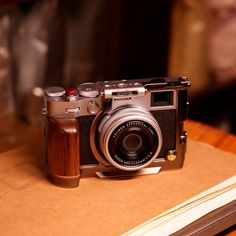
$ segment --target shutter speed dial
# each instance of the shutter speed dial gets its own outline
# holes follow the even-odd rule
[[[84,83],[78,86],[79,94],[80,96],[87,97],[92,97],[90,98],[97,97],[100,93],[100,88],[98,84],[96,83]]]
[[[45,90],[45,94],[49,97],[51,98],[55,98],[63,96],[65,93],[65,92],[64,88],[60,87],[57,87],[53,86],[55,87],[50,87]]]

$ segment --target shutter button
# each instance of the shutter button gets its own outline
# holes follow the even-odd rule
[[[75,101],[77,99],[78,95],[78,90],[75,88],[68,88],[67,90],[66,88],[66,92],[65,90],[66,96],[68,101]]]
[[[70,88],[66,89],[66,95],[69,96],[76,96],[78,94],[78,90],[75,88]]]

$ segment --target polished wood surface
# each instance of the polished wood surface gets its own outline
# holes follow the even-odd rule
[[[213,127],[195,121],[189,120],[185,123],[185,128],[188,133],[188,137],[193,140],[198,141],[200,141],[209,144],[213,146],[229,152],[236,153],[236,136],[225,132]]]
[[[79,143],[80,139],[79,130],[78,120],[75,118],[66,119],[54,118],[48,118],[46,124],[47,138],[46,142],[47,164],[49,174],[53,182],[57,185],[68,187],[77,187],[79,183],[80,175],[80,158],[79,154],[80,152],[79,147],[80,147]]]
[[[229,152],[236,153],[236,136],[222,131],[216,128],[195,121],[189,120],[185,123],[185,128],[188,133],[188,137],[193,140],[198,141],[200,141]],[[221,235],[233,236],[236,236],[236,231],[235,229],[231,229],[226,233]]]

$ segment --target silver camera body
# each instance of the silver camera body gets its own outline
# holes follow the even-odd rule
[[[45,106],[43,111],[47,118],[45,127],[46,135],[47,165],[52,181],[59,185],[73,187],[78,185],[80,177],[95,172],[100,174],[100,176],[126,174],[131,175],[139,173],[147,168],[157,167],[163,170],[180,168],[183,166],[187,135],[183,128],[183,124],[187,117],[187,91],[191,83],[186,77],[179,78],[154,78],[131,80],[107,81],[80,84],[77,88],[66,89],[59,87],[48,87],[45,92]]]

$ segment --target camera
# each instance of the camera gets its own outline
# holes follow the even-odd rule
[[[93,83],[84,83],[75,88],[50,87],[45,90],[45,105],[43,109],[45,116],[46,164],[50,179],[54,184],[65,187],[75,187],[79,185],[80,178],[96,173],[101,177],[126,175],[130,176],[143,173],[147,170],[158,169],[164,170],[181,168],[183,165],[186,147],[187,134],[184,130],[184,122],[187,117],[187,90],[191,83],[186,77],[172,78],[159,77],[131,80],[105,81]]]

